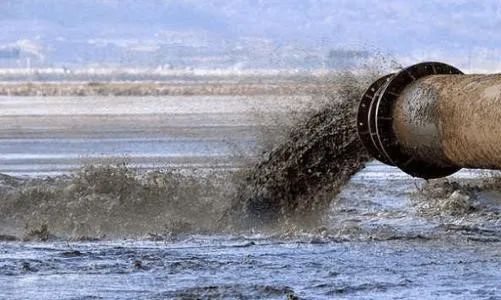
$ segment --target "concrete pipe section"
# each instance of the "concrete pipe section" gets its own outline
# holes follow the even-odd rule
[[[358,129],[359,137],[370,154],[383,163],[399,167],[403,171],[413,176],[428,179],[448,176],[462,168],[501,169],[501,75],[465,75],[457,69],[446,64],[434,62],[427,62],[411,66],[400,71],[383,77],[372,84],[361,99],[358,112]]]

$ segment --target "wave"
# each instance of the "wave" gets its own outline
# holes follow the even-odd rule
[[[2,175],[0,192],[2,199],[0,213],[5,235],[20,236],[26,239],[49,239],[53,236],[71,239],[84,239],[158,237],[166,238],[172,235],[185,232],[213,232],[216,227],[215,221],[226,208],[228,195],[232,191],[223,183],[228,175],[215,171],[209,175],[198,176],[191,174],[184,174],[177,170],[152,171],[140,173],[124,165],[109,166],[108,165],[86,166],[71,176],[23,179]]]

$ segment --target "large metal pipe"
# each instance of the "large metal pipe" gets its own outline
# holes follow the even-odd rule
[[[442,63],[428,62],[409,67],[397,73],[388,75],[375,82],[367,91],[361,100],[358,113],[358,129],[360,138],[367,149],[375,158],[387,164],[396,166],[410,175],[427,179],[447,176],[463,168],[501,169],[501,75],[464,75],[458,69]]]

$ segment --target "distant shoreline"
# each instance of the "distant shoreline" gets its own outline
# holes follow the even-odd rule
[[[275,83],[269,82],[230,83],[226,82],[196,83],[149,82],[99,82],[77,83],[61,82],[57,83],[53,82],[49,83],[37,82],[0,83],[0,96],[185,96],[200,95],[204,96],[215,95],[219,96],[230,95],[247,95],[251,96],[264,95],[309,95],[317,93],[322,93],[332,88],[332,84],[325,83],[316,83],[312,81],[308,82],[301,81],[297,82],[279,82]]]
[[[307,70],[285,69],[245,69],[241,70],[237,69],[165,69],[125,68],[94,68],[78,69],[56,68],[42,68],[38,69],[30,68],[9,69],[5,68],[0,68],[0,82],[43,82],[47,83],[52,82],[100,82],[247,82],[293,82],[328,77],[342,72],[327,69]]]

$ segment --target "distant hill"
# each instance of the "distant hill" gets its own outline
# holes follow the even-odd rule
[[[497,0],[471,1],[462,0],[398,1],[362,0],[358,1],[300,0],[267,1],[261,0],[150,0],[146,1],[128,0],[3,0],[0,5],[0,67],[116,67],[207,68],[232,68],[236,69],[257,68],[327,68],[346,67],[340,60],[345,57],[349,67],[377,52],[390,53],[404,61],[431,59],[451,61],[461,66],[478,68],[498,66],[497,60],[501,51],[501,40],[498,33],[501,26],[501,4]],[[355,55],[346,57],[347,52]]]

